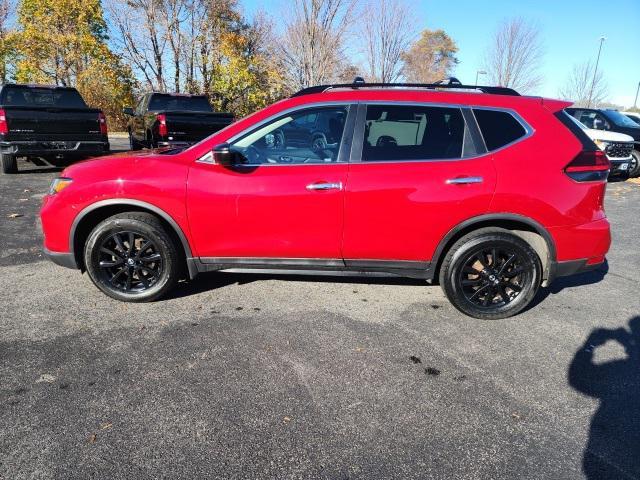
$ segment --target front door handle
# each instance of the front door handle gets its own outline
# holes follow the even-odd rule
[[[459,177],[446,180],[446,184],[455,184],[453,185],[481,183],[483,182],[483,177],[475,176],[470,176],[468,177]]]
[[[306,189],[311,191],[322,190],[342,190],[342,183],[340,182],[334,183],[321,182],[317,183],[313,183],[306,186]]]

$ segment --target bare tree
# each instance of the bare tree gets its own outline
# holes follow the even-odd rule
[[[362,15],[360,34],[364,44],[363,49],[368,79],[375,82],[383,82],[387,83],[396,81],[402,74],[402,56],[408,50],[415,35],[415,30],[411,19],[412,12],[405,0],[378,0],[367,4]]]
[[[332,81],[339,75],[344,54],[345,37],[351,22],[355,0],[293,0],[291,12],[285,18],[285,34],[277,41],[276,58],[283,72],[286,85],[290,90],[296,90],[313,85],[322,84]]]
[[[591,96],[591,104],[597,107],[603,104],[606,100],[608,96],[608,86],[601,71],[598,71],[594,80],[594,67],[592,63],[588,61],[574,66],[565,83],[557,94],[564,99],[573,101],[576,106],[585,107],[589,105],[589,94],[593,84],[593,92]]]
[[[488,72],[490,81],[494,84],[515,89],[526,92],[531,92],[541,85],[543,78],[540,73],[540,69],[544,55],[544,50],[539,29],[536,25],[529,23],[522,18],[513,18],[503,22],[495,33],[492,44],[488,50],[485,62],[485,68]]]
[[[130,63],[135,72],[143,77],[148,88],[162,91],[166,90],[165,67],[166,59],[165,52],[168,38],[163,27],[163,15],[164,3],[157,0],[110,0],[106,5],[116,33],[116,40],[124,58]]]

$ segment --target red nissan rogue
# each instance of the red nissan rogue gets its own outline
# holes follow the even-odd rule
[[[122,301],[152,301],[167,293],[180,279],[211,271],[332,272],[357,275],[383,274],[438,281],[454,306],[467,315],[485,319],[505,318],[521,311],[533,300],[540,286],[549,285],[555,278],[596,268],[603,263],[610,244],[610,230],[603,206],[609,164],[606,157],[563,111],[570,103],[521,95],[508,88],[459,85],[377,84],[360,83],[311,87],[238,121],[190,148],[127,153],[74,164],[53,182],[41,208],[45,253],[57,264],[86,271],[96,286],[109,296]]]

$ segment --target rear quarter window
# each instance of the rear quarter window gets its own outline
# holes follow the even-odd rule
[[[523,126],[514,116],[507,112],[501,111],[481,109],[473,109],[474,114],[485,142],[488,151],[495,150],[511,143],[525,136],[527,132]]]

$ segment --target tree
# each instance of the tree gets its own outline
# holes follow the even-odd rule
[[[133,81],[130,70],[107,46],[107,29],[100,0],[22,0],[18,6],[17,19],[17,30],[10,36],[16,59],[15,77],[18,82],[50,83],[77,87],[90,106],[103,109],[114,126],[124,121],[121,112],[123,106],[131,103]]]
[[[11,58],[14,52],[13,48],[12,33],[9,28],[9,21],[14,5],[7,0],[0,0],[0,83],[4,83],[8,80]]]
[[[608,86],[603,76],[602,71],[598,71],[594,80],[594,67],[591,62],[587,61],[574,66],[565,83],[559,91],[559,96],[564,99],[573,101],[576,106],[585,107],[589,106],[589,97],[593,81],[593,91],[591,95],[591,106],[597,106],[603,103],[608,96]]]
[[[282,72],[286,88],[292,92],[309,86],[332,82],[340,75],[344,56],[345,37],[351,22],[355,0],[294,0],[291,12],[286,18],[284,33],[274,49],[276,61]]]
[[[362,15],[360,34],[364,43],[363,51],[367,70],[367,76],[370,81],[387,83],[396,81],[402,75],[402,56],[408,49],[414,36],[414,30],[411,18],[411,10],[403,0],[379,0],[374,3],[367,4]]]
[[[513,88],[525,92],[531,92],[541,85],[542,81],[540,69],[544,54],[539,28],[521,18],[513,18],[503,22],[495,33],[492,44],[488,50],[485,62],[485,66],[491,82],[496,85]]]
[[[419,39],[413,43],[407,52],[402,55],[402,59],[404,63],[402,71],[408,82],[431,83],[447,78],[451,76],[455,67],[459,62],[455,55],[458,49],[454,41],[442,30],[438,30],[432,31],[427,29],[423,31]]]

